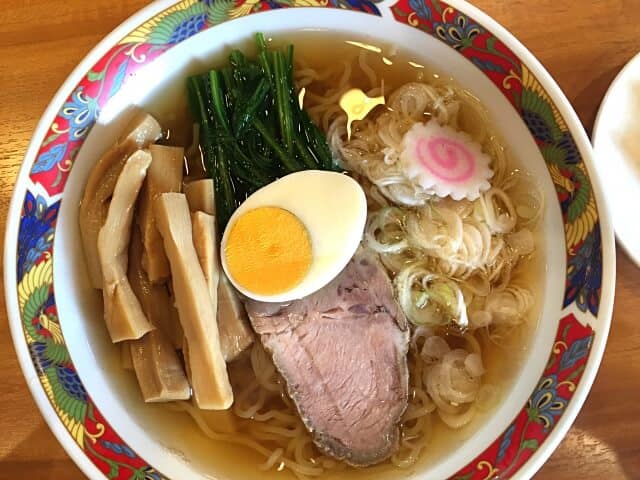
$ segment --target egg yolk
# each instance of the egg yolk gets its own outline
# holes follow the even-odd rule
[[[230,229],[224,250],[227,270],[237,284],[254,293],[261,295],[271,295],[286,292],[300,283],[309,270],[312,259],[312,248],[307,230],[301,221],[289,211],[276,207],[260,207],[246,212],[237,219]]]

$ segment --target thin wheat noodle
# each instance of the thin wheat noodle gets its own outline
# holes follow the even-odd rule
[[[363,51],[357,55],[318,71],[302,60],[297,63],[294,80],[299,88],[305,87],[304,107],[315,123],[325,131],[334,159],[358,179],[366,192],[370,214],[365,235],[368,246],[380,254],[381,261],[392,277],[404,310],[420,319],[415,302],[422,287],[428,295],[429,279],[442,279],[443,286],[451,283],[470,320],[468,327],[455,330],[447,319],[422,327],[411,326],[412,336],[408,357],[410,397],[402,421],[400,446],[389,462],[367,469],[367,475],[374,478],[397,468],[413,467],[432,439],[434,422],[441,422],[455,430],[469,423],[477,413],[495,402],[495,387],[486,381],[483,362],[487,349],[505,348],[525,321],[534,299],[530,291],[512,280],[525,254],[531,254],[532,236],[538,224],[543,207],[541,190],[532,178],[513,167],[510,155],[493,129],[491,119],[479,100],[458,85],[440,82],[410,82],[390,90],[371,63],[380,59]],[[186,401],[174,406],[190,415],[205,435],[215,441],[241,445],[261,455],[260,470],[285,469],[302,480],[352,469],[319,451],[303,424],[268,353],[257,342],[230,369],[235,399],[231,412],[238,427],[233,434],[216,432],[198,409]],[[399,157],[404,136],[415,123],[432,119],[451,128],[465,130],[491,159],[492,187],[479,200],[455,202],[449,199],[439,199],[405,176]],[[346,116],[337,103],[343,93],[356,86],[371,96],[386,95],[386,107],[377,107],[365,120],[354,122],[351,139],[347,139]]]

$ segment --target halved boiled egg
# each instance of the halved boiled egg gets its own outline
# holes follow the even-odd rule
[[[366,220],[367,211],[365,194],[359,184],[349,176],[334,172],[310,170],[290,174],[260,189],[247,198],[231,217],[223,234],[221,246],[221,257],[223,269],[234,286],[243,294],[255,300],[277,302],[288,301],[306,296],[323,287],[339,274],[354,254],[361,240]]]

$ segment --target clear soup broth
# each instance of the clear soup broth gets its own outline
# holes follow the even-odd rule
[[[262,478],[285,479],[298,477],[347,478],[402,478],[418,472],[459,447],[483,425],[509,390],[519,370],[536,326],[541,301],[542,249],[540,232],[533,225],[531,229],[536,249],[519,259],[511,272],[509,283],[528,287],[533,302],[517,325],[498,329],[480,328],[468,333],[479,346],[485,371],[481,378],[482,385],[492,386],[482,404],[478,404],[472,419],[461,428],[452,428],[444,423],[436,411],[406,421],[402,427],[403,445],[395,457],[371,468],[353,468],[321,454],[302,425],[290,400],[281,395],[280,381],[268,356],[261,349],[249,350],[229,367],[236,402],[230,411],[223,413],[194,412],[195,418],[174,405],[141,405],[146,409],[151,409],[157,422],[168,422],[172,436],[180,437],[181,452],[173,452],[187,459],[201,470],[213,472],[232,478],[255,479]],[[296,82],[305,84],[304,106],[325,133],[331,128],[331,123],[342,114],[337,101],[346,86],[388,97],[408,82],[422,82],[437,87],[457,89],[465,98],[473,100],[473,94],[458,86],[455,80],[434,72],[425,59],[408,57],[396,46],[372,44],[367,40],[319,32],[296,32],[273,39],[273,45],[295,44]],[[188,108],[184,83],[168,84],[160,96],[144,107],[158,119],[167,133],[163,143],[188,147],[193,143],[193,121]],[[480,129],[488,131],[488,140],[500,145],[497,125],[478,125],[478,117],[465,101],[461,101],[455,127],[474,136]],[[527,177],[520,160],[510,152],[502,152],[506,162],[506,174]],[[442,327],[437,332],[453,348],[468,348],[468,341]],[[187,175],[194,178],[205,175],[200,158],[192,153],[187,160]],[[414,367],[420,362],[419,346],[409,352],[410,375],[420,375],[427,366]],[[527,196],[530,183],[526,182],[509,190],[512,197]],[[250,57],[256,52],[251,37],[243,45],[234,45]],[[410,404],[416,403],[415,378],[410,378]],[[226,65],[229,49],[210,68]],[[134,373],[123,371],[127,384],[135,385]],[[256,380],[256,368],[260,369],[261,381]],[[355,122],[353,131],[358,132],[359,124]],[[322,108],[323,101],[333,105]]]

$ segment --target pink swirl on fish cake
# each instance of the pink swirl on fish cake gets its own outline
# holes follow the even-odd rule
[[[466,182],[474,175],[475,165],[474,156],[471,151],[467,148],[463,142],[443,136],[432,136],[434,137],[420,139],[416,144],[415,153],[417,158],[424,167],[436,178],[451,183],[462,183]]]

